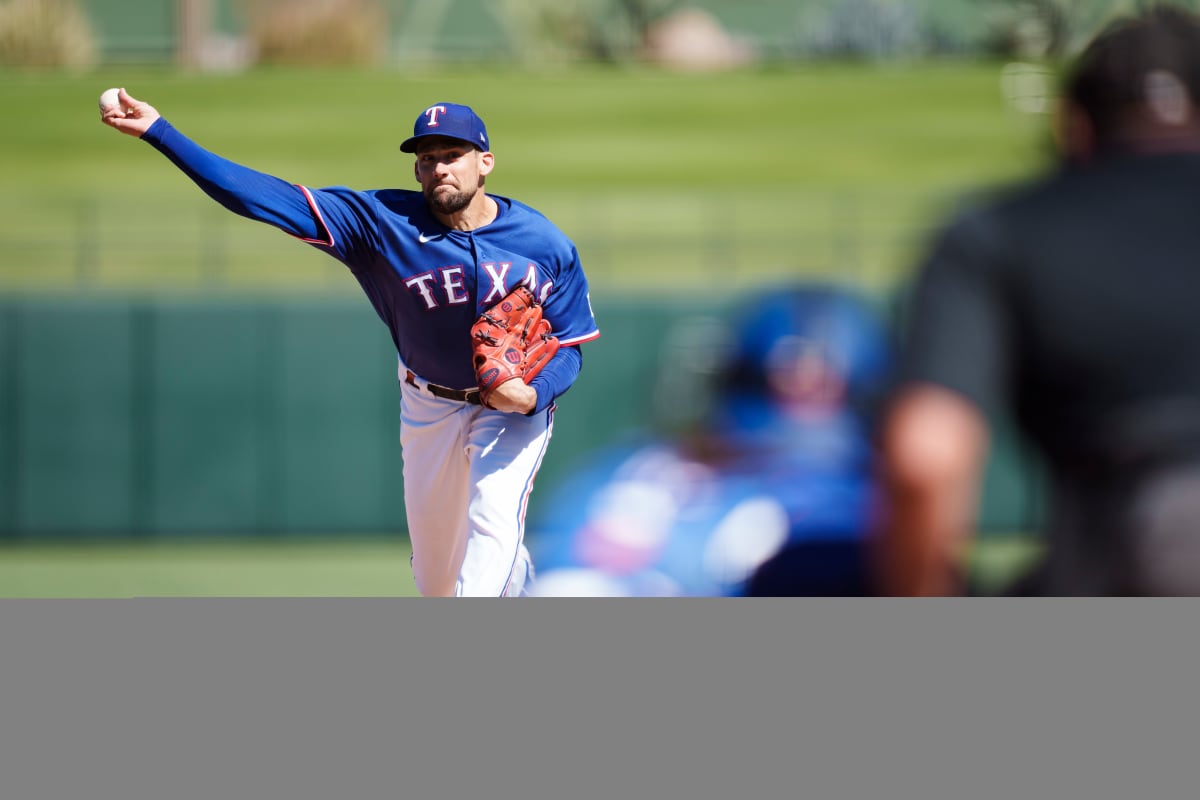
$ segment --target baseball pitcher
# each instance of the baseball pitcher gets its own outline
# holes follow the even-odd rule
[[[578,377],[582,363],[579,345],[599,336],[580,259],[573,243],[541,213],[515,200],[484,191],[495,162],[484,123],[470,107],[446,102],[432,104],[421,112],[399,150],[414,155],[414,176],[421,191],[395,189],[359,191],[339,186],[316,189],[293,184],[220,158],[186,137],[147,103],[134,98],[121,88],[116,103],[102,104],[100,117],[109,127],[143,140],[166,156],[207,194],[233,213],[270,224],[338,259],[350,269],[391,334],[398,356],[404,499],[413,552],[412,567],[417,588],[424,596],[520,596],[532,585],[533,565],[523,539],[528,498],[551,436],[556,401]]]

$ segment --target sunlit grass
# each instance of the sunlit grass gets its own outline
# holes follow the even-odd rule
[[[996,63],[901,65],[813,65],[696,75],[597,67],[544,72],[450,68],[433,72],[272,69],[233,75],[185,74],[166,69],[104,69],[87,76],[5,73],[0,98],[9,109],[38,109],[0,130],[0,288],[90,285],[112,288],[186,288],[218,285],[355,290],[325,256],[218,208],[157,153],[100,125],[95,99],[106,86],[121,85],[153,104],[185,133],[226,157],[308,186],[414,187],[409,160],[396,149],[420,107],[442,99],[473,104],[487,120],[498,162],[488,188],[540,207],[575,239],[598,288],[674,287],[685,292],[715,274],[743,283],[784,270],[825,273],[856,272],[872,283],[889,282],[912,262],[923,234],[959,193],[1026,174],[1042,161],[1043,120],[1018,114],[1004,103]]]
[[[286,539],[268,542],[261,539],[208,541],[166,539],[152,543],[111,542],[73,543],[65,542],[0,544],[0,597],[60,597],[69,598],[246,596],[250,597],[332,596],[336,597],[409,596],[416,595],[409,564],[411,551],[406,540],[375,539],[339,541],[339,536],[317,541]]]
[[[403,538],[360,539],[332,536],[320,539],[240,540],[165,539],[153,542],[40,542],[0,544],[0,598],[247,597],[408,597],[417,595],[409,565],[410,548]],[[1026,537],[993,535],[977,540],[969,561],[976,589],[986,594],[998,590],[1037,554],[1037,542]]]

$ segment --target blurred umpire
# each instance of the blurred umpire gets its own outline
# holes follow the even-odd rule
[[[1042,559],[1007,592],[1036,595],[1200,595],[1200,119],[1200,18],[1178,8],[1160,6],[1113,22],[1093,39],[1066,74],[1055,132],[1061,160],[1054,171],[948,223],[919,272],[907,307],[900,384],[894,391],[881,435],[889,515],[878,541],[882,577],[890,594],[957,594],[967,592],[960,556],[975,525],[982,469],[988,453],[990,425],[1002,415],[1014,421],[1033,448],[1047,478]]]

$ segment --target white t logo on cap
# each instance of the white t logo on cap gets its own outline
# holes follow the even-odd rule
[[[445,106],[437,105],[426,109],[424,113],[428,118],[428,127],[437,127],[438,123],[437,118],[439,114],[444,114],[447,110]]]

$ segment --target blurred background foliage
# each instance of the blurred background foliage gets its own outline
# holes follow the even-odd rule
[[[177,60],[205,68],[234,68],[253,63],[357,64],[435,60],[513,61],[517,62],[580,61],[626,62],[656,57],[664,30],[687,31],[694,41],[718,31],[742,58],[785,61],[832,56],[858,58],[915,58],[953,54],[988,54],[1007,57],[1060,57],[1075,48],[1109,15],[1144,4],[1144,0],[684,0],[240,0],[176,0],[171,4],[148,0],[6,0],[0,4],[0,64],[73,67],[99,63]],[[714,52],[711,37],[706,55],[710,61],[731,55]]]

